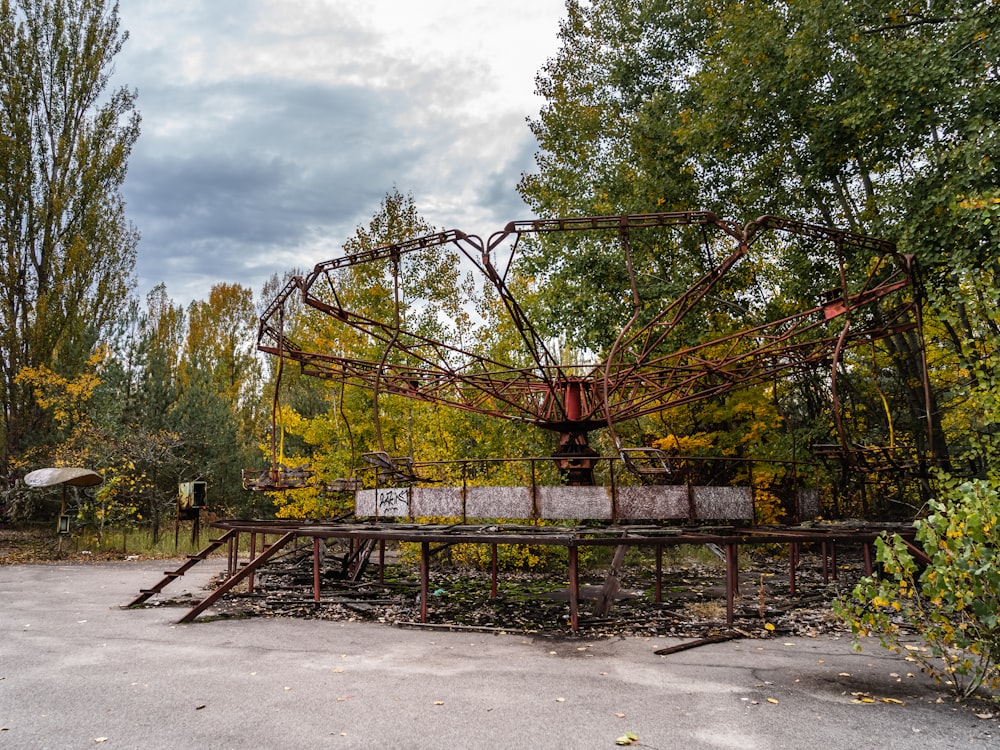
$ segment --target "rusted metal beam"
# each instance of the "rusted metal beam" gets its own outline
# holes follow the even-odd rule
[[[706,645],[724,642],[744,637],[741,633],[734,631],[730,631],[727,633],[721,633],[663,648],[653,651],[657,655],[668,655],[695,648]]]
[[[313,540],[312,550],[313,576],[313,597],[315,602],[319,602],[321,594],[321,582],[320,573],[321,569],[320,562],[320,556],[322,540],[316,536]]]
[[[150,588],[141,590],[139,595],[124,606],[131,607],[140,605],[156,594],[160,593],[168,585],[179,578],[196,565],[209,557],[209,555],[224,544],[231,544],[231,540],[239,535],[239,530],[232,529],[225,532],[220,538],[210,541],[209,545],[193,555],[189,555],[185,563],[173,571],[166,572],[163,579]]]
[[[727,624],[731,627],[734,621],[735,611],[735,599],[738,594],[739,582],[738,557],[738,545],[735,543],[727,543],[725,547],[726,607],[726,612]]]
[[[420,615],[422,623],[426,623],[428,615],[429,581],[430,551],[430,543],[422,540],[420,548],[420,583],[421,587],[420,604]]]
[[[569,545],[568,550],[569,597],[570,625],[572,631],[577,632],[579,625],[579,551],[578,547],[574,545]]]
[[[920,328],[918,281],[912,257],[899,254],[892,242],[792,219],[765,216],[742,226],[705,211],[542,219],[510,223],[484,243],[479,236],[451,229],[319,263],[307,277],[290,280],[263,313],[258,333],[258,350],[300,363],[305,374],[366,388],[373,394],[376,434],[380,437],[379,396],[394,395],[526,423],[561,434],[560,445],[573,447],[573,455],[558,458],[571,466],[573,483],[594,481],[587,457],[588,433],[605,426],[613,433],[620,422],[727,394],[735,390],[774,381],[780,374],[809,371],[832,362],[834,379],[841,354],[848,346],[866,344]],[[549,350],[549,340],[537,331],[519,301],[511,280],[519,241],[528,235],[587,232],[608,245],[610,257],[627,271],[634,310],[602,362],[566,364]],[[412,252],[435,249],[463,256],[478,272],[480,282],[493,287],[522,343],[516,352],[494,358],[431,338],[408,327],[400,302],[402,264]],[[763,236],[805,238],[830,260],[830,289],[817,290],[814,300],[788,316],[762,321],[751,315],[717,335],[707,334],[697,344],[681,346],[677,332],[714,300],[727,275],[743,264]],[[638,279],[660,273],[655,258],[633,248],[638,233],[702,232],[711,251],[687,289],[667,299],[660,286],[641,288]],[[300,301],[336,326],[344,326],[371,343],[369,360],[289,339],[283,330],[286,307]],[[346,270],[366,263],[382,275],[390,294],[383,315],[352,307],[339,285],[354,283]],[[845,248],[871,258],[857,278],[846,272]],[[867,325],[858,324],[865,316],[854,313],[876,308]],[[834,387],[834,415],[840,419]],[[850,318],[852,326],[837,323]]]
[[[263,550],[259,556],[252,560],[241,570],[229,578],[218,588],[193,608],[177,622],[180,624],[192,622],[198,615],[217,601],[245,578],[266,562],[277,552],[297,536],[294,531],[289,531],[270,546]]]

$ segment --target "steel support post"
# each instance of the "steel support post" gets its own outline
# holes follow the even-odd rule
[[[821,543],[822,569],[822,574],[824,585],[829,583],[828,545],[826,541]]]
[[[568,547],[569,589],[570,625],[573,632],[578,631],[579,619],[579,601],[578,558],[578,547],[571,543]]]
[[[796,569],[798,561],[798,556],[799,546],[797,542],[791,542],[789,549],[789,589],[790,595],[795,596],[796,594]]]
[[[321,588],[320,569],[321,571],[320,560],[321,539],[318,537],[313,537],[313,600],[318,603],[320,600]]]
[[[497,544],[491,544],[491,599],[495,600],[498,596],[498,585],[497,581],[498,577],[498,555]]]
[[[421,611],[420,615],[422,623],[427,623],[429,590],[429,574],[430,552],[430,543],[425,541],[421,543],[420,573],[421,581]]]
[[[257,532],[250,532],[250,541],[249,554],[250,560],[254,559],[256,555],[256,550]],[[248,577],[248,593],[254,593],[255,573],[252,571]],[[262,541],[262,547],[263,545],[263,539]]]
[[[379,540],[379,582],[381,586],[385,581],[385,540]]]
[[[734,601],[738,591],[738,545],[735,543],[728,543],[725,548],[726,562],[726,609],[727,625],[731,627],[734,621]]]
[[[655,564],[656,568],[655,581],[655,600],[658,604],[662,602],[662,575],[663,549],[662,545],[657,545],[655,549]]]

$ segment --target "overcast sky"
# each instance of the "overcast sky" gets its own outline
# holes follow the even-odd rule
[[[144,295],[161,280],[176,303],[206,298],[215,282],[241,282],[258,294],[266,278],[337,256],[349,235],[375,213],[383,196],[394,188],[413,195],[420,214],[434,226],[487,235],[509,221],[531,217],[515,189],[521,172],[533,170],[536,145],[525,121],[540,110],[533,79],[545,60],[556,53],[565,0],[172,0],[168,2],[125,1],[120,8],[122,25],[131,36],[115,62],[113,85],[138,89],[142,128],[124,189],[128,216],[142,234],[138,260],[138,293]]]

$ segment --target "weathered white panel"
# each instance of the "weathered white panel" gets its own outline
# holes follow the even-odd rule
[[[597,487],[544,486],[538,488],[539,503],[541,517],[547,519],[597,519],[610,520],[612,516],[610,488]]]
[[[696,520],[753,520],[751,487],[697,486],[692,488],[695,511]]]
[[[461,487],[412,487],[411,492],[411,510],[414,517],[434,516],[439,517],[462,517]]]
[[[386,488],[362,490],[355,493],[355,514],[360,517],[392,517],[431,516],[462,517],[461,487],[433,487],[429,488]],[[585,519],[610,520],[612,516],[610,487],[543,486],[538,488],[539,516],[546,519]],[[684,519],[689,517],[688,488],[684,486],[627,486],[617,488],[618,517],[625,520]],[[489,519],[498,518],[532,518],[534,514],[530,487],[467,487],[464,517]],[[753,511],[750,487],[691,487],[695,520],[752,520]],[[799,493],[800,517],[805,519],[818,517],[818,493],[814,490],[804,490]]]
[[[495,518],[514,519],[527,519],[533,516],[532,501],[530,487],[481,487],[477,486],[466,488],[466,517],[489,519]]]
[[[355,515],[363,517],[379,516],[379,518],[388,517],[404,518],[409,516],[409,488],[378,488],[380,489],[361,490],[355,493]]]
[[[358,490],[355,494],[355,515],[359,517],[369,517],[375,515],[375,494],[374,490]]]
[[[686,485],[665,485],[661,486],[623,486],[617,488],[618,517],[624,520],[645,519],[687,519],[689,515],[688,489]]]
[[[818,489],[800,489],[797,491],[798,519],[801,521],[812,520],[818,518],[821,512],[819,493]]]

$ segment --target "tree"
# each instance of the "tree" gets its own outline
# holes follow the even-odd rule
[[[569,0],[560,33],[562,48],[538,76],[538,90],[548,101],[532,127],[541,144],[537,173],[524,176],[520,191],[539,214],[643,212],[679,208],[705,208],[744,221],[771,212],[897,240],[902,251],[916,255],[927,278],[928,312],[945,336],[939,343],[934,396],[943,402],[959,396],[970,383],[947,380],[958,370],[983,371],[977,359],[995,331],[969,313],[991,296],[997,269],[997,233],[988,214],[998,194],[997,121],[1000,110],[1000,4],[938,0],[902,6],[887,0],[842,3],[825,0],[722,2],[702,0]],[[605,282],[599,251],[585,247],[565,274],[543,243],[538,267],[557,269],[551,289],[561,294],[567,285],[599,290]],[[911,366],[918,341],[903,335],[888,339],[895,386],[914,414],[923,400]],[[783,269],[765,268],[764,273],[783,272],[790,281],[810,279],[814,260],[805,251]],[[947,454],[938,405],[932,404],[937,455]],[[849,257],[849,270],[864,273],[868,258]],[[950,442],[962,449],[970,442],[967,434],[951,433]],[[878,393],[870,392],[868,414],[878,413]]]
[[[473,284],[463,276],[458,251],[446,245],[431,245],[384,259],[372,259],[372,250],[430,234],[432,230],[417,210],[412,198],[392,190],[367,225],[360,227],[344,246],[345,258],[359,257],[361,261],[331,270],[319,294],[349,312],[353,325],[341,325],[336,315],[322,315],[312,308],[289,305],[280,325],[290,341],[305,342],[322,354],[345,358],[372,372],[384,365],[462,369],[459,350],[486,354],[520,348],[512,322],[501,318],[503,306],[495,295],[477,299]],[[401,395],[396,388],[383,387],[376,398],[370,384],[304,378],[297,369],[274,364],[276,382],[274,452],[278,462],[290,467],[310,463],[322,486],[355,475],[364,452],[385,451],[394,457],[409,456],[425,461],[517,455],[518,448],[538,436],[522,426]],[[342,498],[326,495],[315,486],[284,494],[276,499],[279,515],[287,517],[327,517],[346,510]],[[461,481],[458,470],[448,480]]]
[[[118,5],[101,0],[0,0],[0,243],[4,248],[0,265],[0,403],[1,407],[0,474],[5,471],[11,457],[45,436],[49,426],[26,386],[14,380],[24,367],[46,367],[63,377],[73,379],[119,312],[131,285],[138,234],[126,219],[120,189],[125,177],[129,154],[139,134],[139,116],[135,109],[135,93],[124,88],[108,90],[113,61],[128,35],[119,28]]]
[[[250,458],[260,426],[260,365],[252,348],[256,330],[252,291],[237,284],[217,284],[212,287],[208,301],[196,301],[189,305],[187,335],[178,371],[176,400],[170,407],[169,415],[173,427],[184,439],[183,455],[192,478],[211,482],[214,509],[242,510],[244,498],[241,489],[240,471],[254,461]]]

